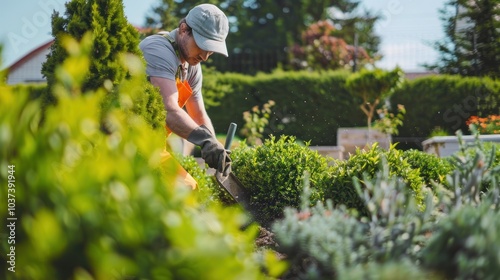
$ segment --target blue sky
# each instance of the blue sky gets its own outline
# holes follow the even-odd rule
[[[362,0],[362,5],[370,11],[382,14],[384,18],[376,25],[376,32],[381,36],[382,40],[380,48],[384,58],[377,63],[378,67],[390,69],[398,65],[407,71],[424,71],[420,64],[434,62],[437,57],[435,50],[429,46],[429,43],[443,38],[442,23],[439,19],[438,9],[444,6],[445,0],[421,0],[417,1],[403,0]],[[49,41],[51,37],[50,15],[54,9],[63,13],[65,0],[16,0],[4,5],[0,17],[0,42],[4,44],[2,68],[10,65],[38,46]],[[124,0],[125,14],[130,22],[135,25],[142,25],[146,14],[150,11],[152,5],[156,4],[160,0]]]

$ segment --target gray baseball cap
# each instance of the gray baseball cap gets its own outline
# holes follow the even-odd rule
[[[186,17],[187,24],[192,28],[195,41],[200,48],[206,51],[210,51],[222,54],[227,57],[228,53],[225,41],[229,31],[229,27],[228,20],[224,13],[217,7],[211,4],[201,4],[190,10]]]

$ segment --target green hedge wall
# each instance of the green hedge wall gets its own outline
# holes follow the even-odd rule
[[[265,139],[271,134],[278,136],[285,135],[295,136],[298,141],[310,141],[310,145],[337,145],[336,135],[338,127],[366,126],[366,119],[359,107],[361,100],[350,95],[345,88],[345,81],[350,73],[337,71],[315,72],[289,72],[279,71],[269,74],[258,74],[253,76],[231,73],[219,73],[207,68],[204,75],[203,93],[208,112],[218,133],[225,133],[230,122],[236,122],[241,129],[244,125],[243,112],[248,111],[255,106],[261,106],[270,100],[274,100],[276,104],[272,109],[272,116],[264,135]],[[439,127],[452,136],[458,129],[468,135],[468,129],[465,122],[472,115],[500,114],[500,81],[487,78],[481,78],[438,75],[407,81],[402,88],[398,89],[390,99],[395,111],[396,104],[403,104],[407,111],[399,135],[393,137],[393,142],[399,142],[398,149],[422,149],[421,142],[426,139],[435,128]],[[154,127],[161,126],[164,116],[153,116],[159,112],[163,114],[163,105],[159,96],[151,87],[144,88],[145,100],[139,100],[138,109]],[[14,91],[28,88],[31,97],[45,99],[45,85],[27,86],[21,85],[13,87]],[[42,103],[51,102],[44,99]]]
[[[255,76],[248,76],[237,74],[221,74],[217,76],[204,77],[204,80],[211,79],[217,79],[217,86],[226,85],[227,92],[222,94],[208,87],[204,87],[204,95],[209,98],[215,97],[215,103],[219,103],[219,106],[209,108],[208,112],[217,131],[224,131],[230,122],[234,122],[243,127],[243,112],[248,111],[254,106],[261,106],[270,100],[274,100],[276,104],[272,109],[273,111],[268,130],[265,131],[265,137],[270,134],[277,136],[286,135],[291,135],[302,141],[311,141],[311,145],[336,145],[336,135],[338,127],[363,126],[366,122],[363,114],[358,105],[362,101],[351,96],[345,88],[345,79],[349,73],[343,72],[283,72],[279,71],[271,74],[259,74]]]
[[[472,115],[500,114],[500,81],[496,81],[489,78],[459,77],[461,76],[438,75],[418,79],[408,82],[391,97],[391,105],[404,104],[407,110],[403,125],[400,129],[400,134],[394,140],[403,140],[399,148],[421,148],[421,141],[428,137],[434,128],[439,127],[444,130],[450,135],[454,135],[457,130],[461,130],[465,134],[470,134],[465,121]]]

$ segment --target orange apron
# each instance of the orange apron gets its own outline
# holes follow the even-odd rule
[[[189,186],[193,189],[197,189],[197,183],[193,177],[177,162],[167,150],[166,148],[161,154],[161,162],[162,164],[166,162],[174,163],[170,161],[174,161],[177,168],[177,172],[180,178],[182,178],[183,183]],[[186,80],[181,82],[179,78],[176,78],[176,84],[178,92],[179,97],[178,98],[178,104],[180,108],[183,108],[188,100],[192,93],[192,89]],[[166,124],[166,136],[168,137],[172,132]]]

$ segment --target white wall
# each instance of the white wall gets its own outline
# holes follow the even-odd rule
[[[47,81],[43,77],[41,73],[42,63],[45,62],[47,56],[50,50],[50,47],[46,47],[48,48],[39,52],[35,55],[26,61],[16,69],[15,69],[8,74],[7,84],[30,83],[43,82]]]

